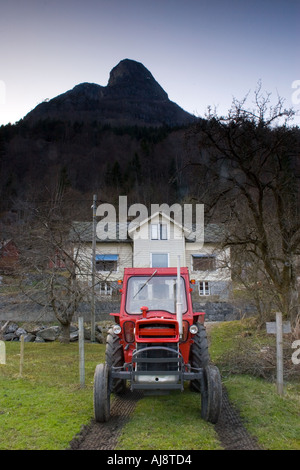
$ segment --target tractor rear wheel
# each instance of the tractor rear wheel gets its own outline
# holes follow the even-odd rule
[[[114,334],[112,329],[110,329],[107,336],[106,343],[106,362],[110,368],[115,367],[122,367],[124,364],[124,358],[123,347],[120,343],[120,338],[115,334]],[[112,392],[119,395],[125,392],[126,386],[126,380],[120,379],[114,379],[112,383]]]
[[[203,379],[201,395],[201,417],[206,421],[210,422],[214,424],[218,421],[220,415],[222,402],[222,386],[220,373],[218,367],[211,365],[209,365],[203,369]]]
[[[110,372],[109,368],[107,364],[98,364],[96,367],[94,377],[94,410],[95,420],[98,422],[105,422],[109,420],[110,414]]]
[[[190,355],[190,364],[192,368],[201,368],[206,367],[209,363],[208,343],[206,331],[204,325],[197,323],[198,328],[198,332],[194,335],[194,342],[191,346]],[[200,393],[201,387],[200,379],[195,379],[190,382],[190,388],[194,391]]]

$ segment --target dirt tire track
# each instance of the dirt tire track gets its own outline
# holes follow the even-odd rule
[[[136,391],[132,392],[128,389],[125,393],[113,399],[111,406],[111,417],[107,423],[98,423],[93,419],[89,425],[83,427],[80,433],[71,441],[69,450],[114,450],[123,427],[129,420],[130,416],[133,412],[139,399],[144,395],[140,392]]]
[[[130,417],[134,410],[139,399],[143,397],[143,392],[131,392],[128,389],[123,395],[115,398],[112,403],[111,410],[111,419],[106,423],[97,423],[93,419],[90,424],[84,427],[80,433],[71,441],[69,450],[114,450],[116,446],[123,427],[130,419]],[[238,412],[232,405],[229,400],[226,389],[223,385],[223,393],[221,414],[218,423],[214,426],[222,447],[226,450],[261,450],[255,438],[250,435],[244,426],[241,418]]]
[[[257,439],[249,434],[244,425],[237,409],[230,403],[227,392],[224,386],[222,388],[222,407],[220,417],[217,424],[215,425],[215,429],[218,435],[220,441],[225,450],[261,450],[257,442]]]

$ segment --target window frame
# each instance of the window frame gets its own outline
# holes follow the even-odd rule
[[[152,240],[168,240],[168,224],[157,223],[153,224],[151,223],[150,229],[151,239]]]
[[[217,265],[216,255],[212,254],[207,254],[203,253],[205,254],[191,254],[191,262],[192,272],[212,272],[217,270]],[[211,262],[212,266],[207,265],[207,269],[197,269],[195,267],[195,260],[201,260],[208,263]]]
[[[99,284],[99,290],[100,296],[106,296],[104,297],[111,296],[112,296],[113,292],[113,288],[112,287],[111,282],[104,281],[100,281]]]
[[[151,252],[150,255],[150,267],[153,268],[153,267],[156,268],[156,267],[159,268],[169,267],[169,253],[163,252]],[[163,255],[167,256],[167,266],[157,266],[153,265],[153,255]]]
[[[119,270],[119,255],[117,254],[108,253],[106,254],[96,254],[95,261],[95,267],[97,272],[106,272],[104,273],[118,272]],[[112,263],[113,267],[113,269],[98,269],[99,263],[103,263],[103,267],[110,267],[105,265],[111,263]],[[105,256],[110,257],[114,257],[117,259],[113,259],[109,260],[110,259],[105,260]],[[102,257],[103,259],[100,258]]]
[[[198,286],[199,296],[203,297],[205,296],[209,296],[211,295],[211,291],[210,282],[205,280],[203,281],[198,281]],[[202,289],[201,288],[202,285]],[[201,292],[202,291],[202,294]]]

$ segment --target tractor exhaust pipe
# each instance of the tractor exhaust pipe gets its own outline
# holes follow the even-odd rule
[[[176,312],[176,316],[179,326],[179,332],[180,338],[182,338],[183,332],[182,312],[181,294],[180,269],[180,255],[178,255],[177,268],[177,293]]]

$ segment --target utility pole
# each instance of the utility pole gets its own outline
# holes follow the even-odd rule
[[[92,233],[92,295],[91,316],[91,341],[95,343],[95,271],[96,265],[95,261],[96,255],[96,207],[97,197],[94,193],[93,199],[93,203],[92,207],[93,213],[92,218],[93,216]]]

